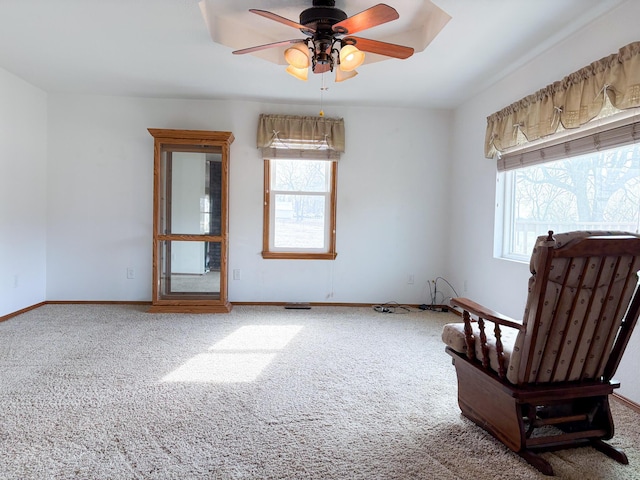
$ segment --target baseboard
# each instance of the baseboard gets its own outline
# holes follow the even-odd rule
[[[57,300],[53,301],[47,301],[43,302],[43,305],[47,304],[54,305],[52,304],[63,305],[73,304],[82,305],[151,305],[151,301],[105,301],[101,300],[95,301],[78,301]]]
[[[394,302],[378,303],[357,303],[335,302],[303,302],[310,307],[356,307],[354,308],[370,307],[377,305],[389,307],[396,307],[400,306],[405,307],[423,310],[443,312],[441,311],[452,311],[452,308],[447,305],[428,305],[427,308],[423,308],[426,304],[399,304]],[[235,306],[280,306],[285,307],[293,302],[230,302]]]
[[[282,306],[282,307],[293,302],[287,302],[283,301],[281,302],[231,302],[233,306]],[[340,303],[304,302],[310,306],[314,306],[318,307],[321,306],[341,306],[368,307],[372,306],[369,303],[365,304],[354,304]]]
[[[36,309],[46,304],[46,302],[40,302],[40,303],[27,307],[17,311],[0,317],[0,322],[2,322],[14,317],[35,309]]]
[[[44,301],[11,313],[0,317],[0,322],[5,321],[17,316],[46,305],[52,304],[56,304],[60,305],[69,304],[90,305],[94,304],[117,305],[150,305],[152,302],[144,301]]]
[[[617,393],[613,393],[612,396],[618,401],[627,407],[633,410],[638,413],[640,413],[640,404],[637,403]]]

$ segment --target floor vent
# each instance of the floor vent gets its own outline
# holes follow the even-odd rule
[[[285,309],[311,309],[311,305],[309,303],[305,302],[289,302],[291,303],[286,303],[284,306]]]

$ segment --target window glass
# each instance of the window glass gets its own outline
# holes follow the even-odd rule
[[[272,178],[272,189],[276,190],[289,191],[327,192],[329,188],[327,180],[329,176],[328,172],[328,168],[330,164],[326,161],[308,160],[272,160],[273,171]]]
[[[274,239],[273,246],[277,249],[325,249],[325,197],[315,195],[286,195],[276,194],[275,199]]]
[[[536,237],[545,234],[550,230],[561,232],[576,230],[616,230],[637,232],[640,225],[640,145],[635,144],[609,150],[519,169],[504,173],[498,183],[503,199],[501,211],[503,218],[502,257],[529,260]]]

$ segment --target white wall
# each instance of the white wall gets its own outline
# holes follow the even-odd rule
[[[205,154],[193,152],[173,152],[171,175],[172,182],[171,193],[171,233],[201,234],[201,201],[205,195]],[[171,272],[182,274],[205,274],[205,249],[204,242],[179,242],[171,242]]]
[[[49,98],[49,188],[47,300],[151,300],[152,181],[153,139],[147,131],[149,127],[232,131],[236,139],[231,148],[230,171],[230,238],[229,271],[241,269],[241,280],[229,280],[229,301],[289,301],[375,303],[394,301],[402,303],[425,303],[427,280],[443,273],[445,265],[447,211],[446,207],[449,112],[406,109],[325,107],[327,115],[345,118],[346,148],[338,169],[337,257],[336,261],[262,260],[262,215],[263,163],[254,144],[259,113],[317,114],[318,106],[271,105],[247,102],[170,100],[51,94]],[[126,279],[127,267],[135,268],[136,278]],[[406,284],[409,273],[416,277],[413,285]]]
[[[483,148],[487,116],[598,59],[617,52],[619,48],[638,39],[637,20],[640,16],[640,2],[630,0],[551,49],[457,109],[454,116],[451,173],[453,180],[451,187],[450,204],[452,209],[450,229],[451,245],[448,265],[450,278],[459,286],[468,285],[464,295],[515,318],[521,318],[527,291],[528,265],[494,258],[493,252],[496,170],[494,162],[484,158]],[[640,382],[634,371],[638,356],[627,352],[616,377],[623,383],[620,393],[640,403]],[[640,350],[640,335],[636,334],[627,351]]]
[[[255,131],[258,113],[317,114],[318,107],[272,106],[256,105],[252,112],[246,111],[247,118],[235,127],[237,145],[231,160],[231,187],[230,228],[231,238],[230,269],[242,269],[242,281],[230,281],[230,300],[348,302],[376,303],[390,301],[405,303],[423,303],[427,301],[426,280],[444,272],[446,239],[442,232],[447,212],[441,201],[446,193],[446,161],[448,149],[449,114],[444,112],[414,110],[363,108],[324,108],[328,116],[339,116],[345,118],[346,150],[338,166],[337,230],[337,257],[335,261],[263,260],[260,254],[262,247],[262,162],[255,149]],[[415,284],[407,285],[407,274],[415,274]]]
[[[0,316],[15,312],[45,300],[46,238],[47,187],[46,182],[47,157],[46,94],[3,69],[0,69]]]

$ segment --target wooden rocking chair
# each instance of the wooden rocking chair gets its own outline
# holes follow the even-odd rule
[[[628,464],[627,455],[602,441],[612,438],[615,429],[607,398],[620,383],[612,380],[640,313],[640,295],[637,272],[640,268],[640,235],[615,232],[574,232],[555,235],[550,231],[548,236],[539,236],[532,255],[528,297],[522,323],[486,308],[466,298],[455,298],[450,302],[463,310],[463,322],[444,326],[443,340],[455,366],[458,380],[458,403],[463,414],[490,433],[544,474],[553,475],[553,467],[537,452],[590,445],[621,463]]]

